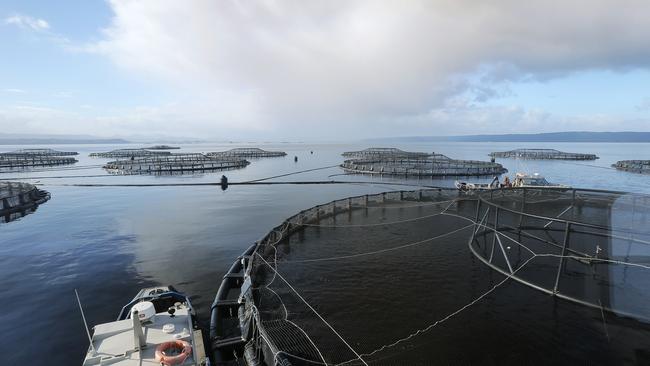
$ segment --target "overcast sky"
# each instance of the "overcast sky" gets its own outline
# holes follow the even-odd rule
[[[224,139],[310,140],[393,136],[566,131],[571,130],[614,131],[650,131],[650,1],[457,1],[304,0],[286,1],[170,0],[60,1],[4,0],[0,7],[0,133],[91,134],[101,136],[153,135]]]

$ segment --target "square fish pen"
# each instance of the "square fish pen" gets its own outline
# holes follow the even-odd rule
[[[598,155],[592,154],[576,153],[564,152],[553,149],[515,149],[515,150],[496,152],[492,152],[488,155],[494,158],[508,158],[523,159],[558,160],[594,160],[598,159]]]
[[[280,151],[269,151],[258,148],[235,148],[230,150],[218,152],[210,152],[206,155],[215,158],[257,158],[278,157],[287,156],[286,152]]]
[[[120,174],[177,174],[197,172],[203,172],[227,170],[241,168],[248,166],[249,162],[243,159],[220,159],[209,157],[203,154],[197,153],[190,153],[188,154],[174,154],[135,158],[124,160],[118,160],[109,162],[103,167],[108,170]]]

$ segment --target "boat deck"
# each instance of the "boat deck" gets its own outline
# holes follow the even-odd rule
[[[139,351],[134,348],[134,336],[132,320],[127,319],[98,325],[94,327],[93,344],[95,348],[95,355],[89,352],[83,365],[118,365],[122,366],[133,365],[160,365],[155,359],[155,351],[157,346],[168,341],[183,340],[193,345],[192,354],[180,365],[200,365],[205,364],[205,354],[203,349],[202,335],[200,330],[193,329],[191,316],[188,307],[184,304],[178,307],[173,318],[167,313],[157,313],[153,322],[142,324],[146,342],[146,347]],[[174,324],[174,331],[168,334],[163,331],[163,325]]]

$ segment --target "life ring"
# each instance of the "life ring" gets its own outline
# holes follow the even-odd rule
[[[155,360],[166,366],[171,366],[181,364],[192,354],[192,347],[190,343],[182,340],[176,340],[163,343],[157,346],[155,352]],[[182,351],[178,354],[174,355],[166,355],[165,353],[174,349]]]

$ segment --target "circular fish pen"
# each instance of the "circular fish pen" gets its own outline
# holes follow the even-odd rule
[[[644,364],[648,359],[647,347],[650,337],[648,297],[650,292],[650,230],[642,228],[650,208],[650,197],[616,192],[570,189],[505,189],[476,195],[443,189],[390,192],[342,199],[301,211],[274,228],[239,257],[225,276],[212,306],[210,336],[216,364],[281,365],[507,364],[564,363]]]
[[[209,157],[203,154],[195,153],[187,154],[173,154],[148,157],[143,157],[124,160],[118,160],[109,162],[103,167],[111,173],[124,174],[175,174],[198,173],[227,170],[242,168],[250,163],[243,159],[220,159]]]
[[[621,161],[618,161],[611,166],[618,170],[631,172],[645,174],[650,174],[650,160],[625,160]]]
[[[180,149],[180,147],[167,145],[155,145],[144,149],[151,150],[171,150]]]
[[[206,155],[208,156],[218,158],[256,158],[279,157],[287,156],[286,152],[280,151],[269,151],[258,148],[235,148],[230,150],[218,152],[211,152]]]
[[[37,206],[45,202],[50,199],[50,193],[39,189],[32,184],[17,182],[0,182],[0,222],[9,222],[33,212]]]
[[[443,155],[434,155],[433,157],[427,158],[397,158],[353,159],[345,160],[341,166],[347,173],[391,175],[417,177],[482,176],[493,176],[502,174],[508,172],[501,164],[489,162],[466,160],[459,160],[451,159]]]
[[[552,160],[594,160],[598,159],[598,156],[594,154],[588,154],[564,152],[553,149],[516,149],[514,150],[499,152],[493,152],[488,155],[494,158],[504,158],[527,159]]]
[[[59,151],[51,149],[21,149],[2,154],[26,155],[50,156],[69,156],[78,155],[78,152],[66,151]]]
[[[404,151],[400,149],[394,148],[370,148],[358,151],[354,151],[344,152],[341,156],[353,158],[363,159],[386,158],[384,157],[393,158],[425,158],[431,156],[432,154],[420,152],[410,152]]]
[[[27,153],[29,154],[7,153],[0,153],[0,171],[9,171],[32,168],[33,167],[43,167],[74,164],[78,161],[74,158],[61,156],[41,155]]]
[[[167,151],[150,151],[146,149],[117,149],[112,151],[104,152],[89,153],[89,157],[100,158],[119,158],[142,157],[168,155],[172,154]]]

